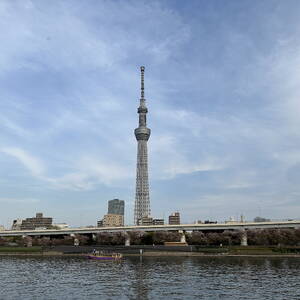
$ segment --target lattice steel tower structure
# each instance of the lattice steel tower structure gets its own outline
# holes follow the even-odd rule
[[[149,193],[148,170],[148,163],[147,142],[150,136],[151,130],[147,128],[146,115],[148,112],[145,101],[144,94],[144,75],[145,67],[140,67],[141,73],[141,91],[140,106],[138,107],[139,121],[139,127],[135,129],[134,133],[137,140],[138,145],[137,150],[137,164],[136,187],[135,207],[134,212],[134,223],[137,224],[139,219],[150,216],[150,202]]]

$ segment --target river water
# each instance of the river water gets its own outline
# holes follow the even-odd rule
[[[2,257],[0,259],[0,299],[123,299],[242,299],[285,299],[300,299],[300,258],[224,257],[126,257],[123,262],[103,261],[91,261],[83,258],[67,257]]]

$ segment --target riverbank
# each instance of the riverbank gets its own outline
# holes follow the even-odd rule
[[[189,257],[195,257],[199,256],[204,257],[222,257],[226,256],[231,257],[247,256],[262,257],[300,257],[300,247],[268,247],[246,246],[240,247],[236,246],[228,247],[211,247],[191,246],[181,247],[153,246],[138,245],[128,247],[122,246],[94,246],[67,246],[45,247],[36,246],[34,247],[0,247],[0,256],[11,256],[9,255],[18,256],[75,256],[80,257],[92,252],[94,250],[101,251],[104,253],[111,253],[115,252],[122,253],[124,257],[129,256],[141,256],[164,257],[168,256]]]

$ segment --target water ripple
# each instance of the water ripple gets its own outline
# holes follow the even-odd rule
[[[221,257],[195,257],[191,258],[173,257],[135,257],[125,258],[123,262],[100,261],[91,261],[81,258],[59,257],[0,257],[0,299],[8,300],[13,299],[45,299],[49,300],[64,299],[184,299],[220,299],[224,300],[247,299],[281,300],[300,299],[300,258]]]

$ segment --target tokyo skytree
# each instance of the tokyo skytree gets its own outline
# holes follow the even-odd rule
[[[144,95],[144,75],[145,67],[140,67],[141,73],[141,91],[140,106],[138,107],[139,121],[139,127],[135,129],[134,133],[137,140],[138,145],[137,150],[137,164],[136,187],[135,207],[134,212],[134,223],[138,224],[139,219],[150,216],[150,201],[149,194],[148,171],[148,163],[147,142],[150,136],[151,131],[146,125],[146,115],[148,111],[146,105]]]

